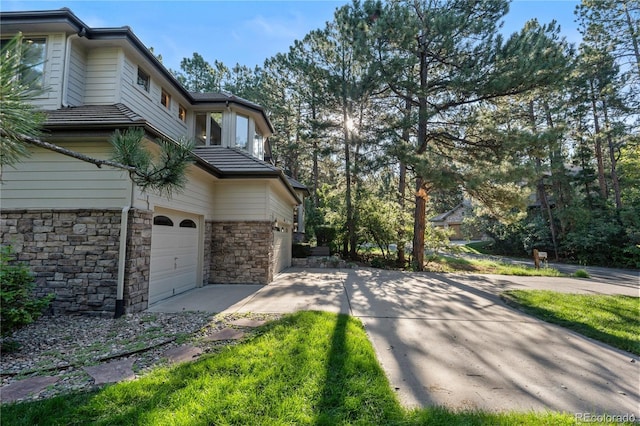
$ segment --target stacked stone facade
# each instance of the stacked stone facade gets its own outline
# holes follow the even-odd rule
[[[21,211],[2,211],[0,218],[3,245],[11,245],[17,254],[17,259],[28,265],[35,276],[38,296],[52,293],[56,296],[51,306],[53,313],[77,313],[98,314],[113,313],[115,308],[118,262],[120,223],[120,210],[75,210],[69,211],[47,210],[23,210]]]
[[[35,276],[37,296],[54,293],[55,298],[50,307],[52,314],[68,314],[79,313],[93,315],[114,315],[117,294],[121,209],[104,210],[28,210],[2,211],[0,217],[1,239],[2,245],[11,245],[17,255],[17,260],[28,265]],[[152,212],[131,210],[129,214],[127,257],[125,275],[125,308],[127,312],[137,312],[147,308],[148,298]]]
[[[273,280],[273,269],[270,257],[273,251],[273,238],[272,223],[268,221],[246,221],[236,222],[227,221],[223,222],[210,222],[211,228],[211,266],[209,282],[220,284],[267,284]]]
[[[0,215],[1,244],[13,246],[18,260],[27,264],[35,276],[37,297],[53,293],[56,297],[50,307],[52,314],[114,315],[116,302],[121,222],[121,210],[3,210]],[[254,284],[267,284],[273,280],[273,236],[272,223],[268,221],[217,222],[211,221],[205,224],[203,282],[221,284],[249,283]],[[124,290],[125,311],[130,313],[145,310],[148,306],[152,225],[153,215],[152,211],[131,209],[128,216],[127,245]]]
[[[149,291],[151,241],[153,212],[146,210],[137,210],[131,209],[128,216],[126,267],[125,269],[124,294],[125,311],[130,313],[143,311],[148,307]]]

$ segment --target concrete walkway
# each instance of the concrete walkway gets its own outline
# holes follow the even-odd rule
[[[523,314],[505,305],[498,296],[505,289],[550,289],[563,292],[640,295],[640,287],[635,277],[618,282],[562,278],[412,273],[361,268],[342,270],[311,270],[289,269],[268,286],[242,285],[210,285],[151,306],[150,311],[171,312],[186,310],[203,310],[213,312],[285,313],[300,310],[320,310],[350,314],[362,319],[380,361],[401,402],[408,407],[439,404],[454,408],[477,408],[491,410],[590,412],[640,416],[640,361],[637,357]]]

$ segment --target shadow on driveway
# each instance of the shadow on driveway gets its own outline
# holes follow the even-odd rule
[[[640,415],[638,408],[640,375],[640,362],[631,362],[635,357],[557,326],[543,322],[506,306],[498,296],[505,289],[545,288],[573,292],[638,294],[638,288],[631,285],[604,284],[568,278],[519,277],[415,273],[361,268],[342,270],[313,270],[291,269],[281,274],[269,286],[210,285],[156,305],[150,309],[166,313],[170,307],[181,310],[206,310],[213,312],[287,313],[302,310],[318,310],[351,314],[361,319],[392,386],[405,406],[443,405],[454,408],[495,410],[589,412]]]

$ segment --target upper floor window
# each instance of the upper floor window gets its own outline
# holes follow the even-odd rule
[[[262,134],[256,129],[255,131],[253,143],[253,156],[260,159],[263,159],[264,155],[264,140]]]
[[[146,91],[149,92],[150,86],[150,76],[140,68],[138,66],[137,77],[137,85],[139,86]]]
[[[179,104],[178,111],[178,117],[181,121],[186,122],[186,109],[183,105]]]
[[[235,146],[243,149],[247,149],[248,145],[249,129],[249,118],[241,115],[236,115],[236,131]]]
[[[164,107],[168,109],[170,108],[171,98],[170,94],[168,93],[163,89],[161,91],[161,103]]]
[[[221,145],[222,141],[222,112],[209,112],[211,113],[196,114],[196,139],[200,145]]]
[[[22,82],[36,89],[40,89],[44,88],[44,65],[46,57],[46,38],[37,38],[23,37],[21,44],[16,46],[16,52],[7,52],[7,54],[15,54],[20,56],[20,61],[24,68],[21,73],[20,78]],[[0,47],[4,50],[9,47],[13,39],[2,39],[0,42]]]

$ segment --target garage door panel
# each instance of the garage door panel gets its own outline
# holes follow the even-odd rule
[[[273,271],[275,275],[291,265],[291,228],[283,228],[281,229],[274,230],[273,259],[274,268]]]
[[[198,220],[197,216],[182,214],[169,214],[162,212],[161,215],[171,220],[157,221],[166,225],[153,224],[152,233],[150,276],[149,303],[153,303],[176,294],[184,292],[197,286],[199,257],[199,248],[200,228],[180,227],[179,224],[187,218],[197,224]],[[166,226],[170,222],[173,226]]]

